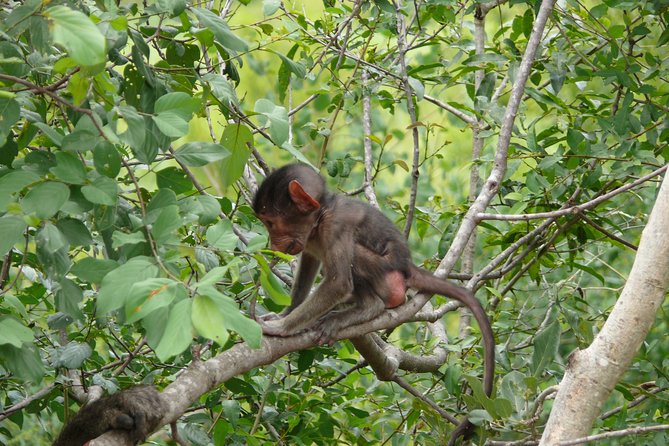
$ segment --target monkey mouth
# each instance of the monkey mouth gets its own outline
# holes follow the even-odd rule
[[[302,245],[297,240],[293,240],[286,248],[283,252],[293,255],[299,254],[303,249]]]

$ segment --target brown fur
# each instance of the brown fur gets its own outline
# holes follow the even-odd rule
[[[159,393],[152,386],[136,386],[92,402],[83,407],[65,426],[52,446],[81,446],[111,430],[120,430],[125,432],[129,441],[135,444],[143,440],[150,433],[158,427],[164,411],[164,407]]]

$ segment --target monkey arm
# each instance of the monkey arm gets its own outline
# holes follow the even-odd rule
[[[287,336],[293,335],[313,326],[321,317],[340,304],[350,299],[353,289],[353,282],[351,268],[353,257],[353,237],[349,230],[339,231],[330,229],[322,232],[329,235],[320,242],[323,246],[329,247],[328,257],[323,260],[323,280],[313,294],[293,308],[291,312],[280,319],[265,321],[261,321],[263,332],[268,335]]]
[[[285,316],[291,312],[303,302],[308,296],[317,274],[320,267],[321,263],[317,258],[306,252],[302,252],[294,284],[291,293],[291,304],[286,308],[282,314]]]
[[[306,299],[320,267],[320,261],[315,257],[305,252],[302,252],[293,287],[291,291],[291,304],[279,314],[272,312],[267,313],[261,316],[256,317],[256,320],[262,324],[269,321],[283,318],[289,314]]]

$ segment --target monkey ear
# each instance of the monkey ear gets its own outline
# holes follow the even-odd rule
[[[291,199],[299,211],[306,214],[318,210],[320,207],[320,203],[304,190],[304,189],[298,180],[292,180],[289,184],[288,189]]]

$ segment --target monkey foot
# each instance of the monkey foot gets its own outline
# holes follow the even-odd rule
[[[262,322],[280,319],[282,317],[274,312],[270,312],[263,315],[261,315],[256,317],[256,321],[262,324]]]

